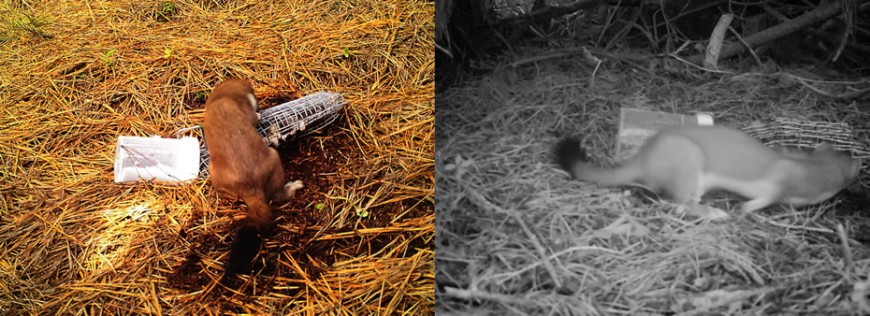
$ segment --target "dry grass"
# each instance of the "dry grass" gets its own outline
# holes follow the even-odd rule
[[[0,173],[0,314],[219,314],[244,312],[259,314],[428,314],[434,310],[434,75],[432,2],[326,1],[262,2],[210,0],[178,0],[174,1],[6,1],[0,7]],[[217,285],[229,242],[244,212],[201,180],[181,187],[156,184],[116,185],[111,177],[117,135],[173,135],[177,129],[202,123],[204,99],[216,82],[233,76],[251,80],[264,107],[323,90],[341,92],[347,102],[343,120],[327,130],[282,150],[282,157],[311,173],[300,177],[312,181],[297,203],[281,210],[274,238],[269,239],[266,267],[236,291]],[[299,166],[291,161],[304,158],[308,161],[340,161],[332,166]]]
[[[610,162],[620,106],[684,113],[703,110],[715,113],[717,124],[740,125],[775,115],[807,120],[845,121],[857,129],[863,142],[868,143],[868,112],[855,106],[820,99],[799,84],[771,71],[732,76],[685,72],[699,77],[670,77],[663,71],[647,72],[621,61],[629,59],[625,54],[596,54],[605,61],[592,87],[587,87],[591,70],[578,54],[566,54],[532,62],[519,62],[552,55],[550,50],[525,48],[518,56],[501,56],[494,72],[467,78],[464,83],[437,95],[436,149],[437,305],[439,311],[504,315],[607,315],[716,314],[751,315],[786,314],[847,315],[855,312],[856,305],[849,297],[870,273],[870,247],[865,246],[870,219],[866,213],[867,177],[840,196],[842,201],[794,210],[775,206],[746,221],[734,218],[718,222],[694,221],[676,216],[675,206],[641,190],[604,188],[571,179],[552,163],[551,147],[564,136],[581,136],[594,161]],[[706,201],[728,210],[736,210],[739,199],[714,195]],[[841,248],[835,224],[845,223],[851,250]]]

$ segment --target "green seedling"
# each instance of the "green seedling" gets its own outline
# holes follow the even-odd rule
[[[361,218],[365,218],[368,217],[369,213],[366,209],[355,207],[356,215]]]
[[[107,67],[112,65],[113,61],[112,55],[117,51],[116,49],[112,48],[105,53],[104,54],[100,54],[100,57],[102,61]]]
[[[207,91],[201,90],[200,91],[196,91],[193,96],[194,100],[197,101],[206,101],[209,94]]]
[[[159,4],[157,9],[154,13],[154,17],[157,21],[162,22],[167,22],[178,13],[175,3],[170,1],[164,1]]]

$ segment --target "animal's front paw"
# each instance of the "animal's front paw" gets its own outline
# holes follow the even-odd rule
[[[729,214],[721,209],[706,205],[696,204],[692,204],[688,205],[679,205],[677,208],[677,213],[682,215],[686,215],[692,218],[697,218],[715,221],[718,220],[723,220],[729,218]]]
[[[288,197],[290,197],[294,195],[296,191],[302,189],[304,186],[302,181],[301,180],[297,180],[295,181],[289,182],[285,184],[284,188],[286,193]]]

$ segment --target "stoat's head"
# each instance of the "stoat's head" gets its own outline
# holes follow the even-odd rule
[[[840,169],[848,184],[858,177],[862,164],[862,159],[857,158],[853,158],[850,152],[837,150],[829,143],[823,142],[816,146],[811,156],[817,159],[821,159],[832,164]]]
[[[246,102],[255,113],[259,111],[258,105],[255,97],[251,83],[249,81],[240,79],[228,79],[221,82],[217,85],[211,95],[219,95],[246,100]]]

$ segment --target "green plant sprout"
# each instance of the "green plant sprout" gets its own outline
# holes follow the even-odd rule
[[[159,4],[157,9],[154,14],[154,19],[160,22],[165,22],[177,14],[177,9],[175,3],[170,1],[164,1]]]
[[[100,54],[100,57],[102,61],[107,67],[112,65],[113,61],[111,57],[117,50],[114,48],[110,48],[106,53],[102,54]]]

